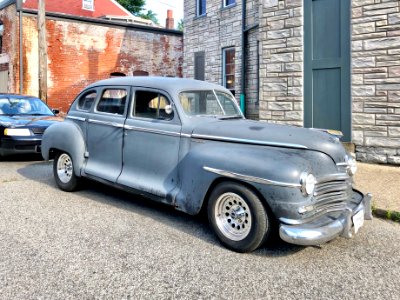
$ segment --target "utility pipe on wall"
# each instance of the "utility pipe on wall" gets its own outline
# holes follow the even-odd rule
[[[246,75],[245,77],[246,71],[246,47],[247,40],[246,21],[246,0],[242,0],[242,49],[241,70],[241,87],[240,102],[240,106],[241,110],[244,115],[246,114],[246,102],[245,89]]]
[[[22,0],[17,0],[16,6],[17,8],[17,12],[19,12],[19,93],[23,95],[23,83],[24,79],[23,70],[23,17],[22,4]]]

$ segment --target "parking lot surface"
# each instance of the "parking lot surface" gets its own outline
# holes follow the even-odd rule
[[[157,203],[98,184],[87,183],[82,190],[74,193],[66,193],[57,189],[53,180],[51,163],[40,161],[27,161],[14,159],[0,162],[0,299],[7,299],[351,299],[398,299],[400,276],[400,224],[376,219],[367,222],[354,239],[339,238],[320,247],[299,247],[283,243],[263,248],[249,254],[239,254],[223,248],[214,236],[205,218],[188,216]]]

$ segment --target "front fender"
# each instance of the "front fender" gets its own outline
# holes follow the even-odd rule
[[[250,185],[261,194],[275,215],[280,215],[283,207],[289,208],[308,201],[300,192],[300,176],[302,172],[311,172],[315,175],[334,172],[335,165],[330,157],[320,152],[301,149],[294,149],[275,147],[213,141],[194,141],[185,157],[181,160],[179,168],[181,183],[181,188],[176,198],[176,207],[191,214],[197,214],[202,206],[208,191],[214,181],[221,178],[234,179]],[[264,179],[273,183],[258,183],[245,178],[225,176],[210,169],[227,171],[234,174],[239,174],[260,179]]]
[[[74,123],[68,120],[63,121],[65,122],[56,123],[48,127],[44,133],[42,140],[42,145],[41,149],[42,155],[45,160],[49,160],[51,150],[57,150],[61,151],[66,152],[70,155],[73,161],[74,167],[74,171],[75,175],[80,176],[83,165],[85,160],[84,155],[86,147],[81,128]]]

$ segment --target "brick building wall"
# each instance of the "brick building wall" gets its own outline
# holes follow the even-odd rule
[[[241,0],[237,0],[235,5],[223,8],[221,0],[210,0],[206,1],[206,16],[196,16],[196,0],[184,1],[184,13],[185,19],[184,34],[185,38],[184,47],[184,61],[183,63],[184,77],[194,78],[194,59],[195,53],[204,51],[205,55],[205,80],[222,85],[222,49],[230,47],[235,47],[235,97],[239,101],[241,91],[242,33],[242,4]],[[257,54],[258,28],[249,31],[248,53],[246,61],[248,73],[249,74],[246,81],[247,107],[246,116],[254,118],[258,118],[258,102],[257,81],[258,71],[257,60],[258,62]],[[247,1],[247,25],[251,26],[258,23],[259,4],[258,0]]]
[[[400,164],[400,9],[400,2],[396,0],[379,1],[369,0],[352,0],[352,88],[353,112],[353,141],[356,146],[357,158],[362,161],[385,163]]]
[[[149,29],[115,23],[78,18],[63,17],[55,14],[49,14],[46,21],[48,52],[48,104],[53,108],[59,109],[65,113],[76,96],[84,87],[93,82],[102,79],[109,78],[112,72],[121,72],[127,75],[146,72],[150,75],[182,77],[182,34],[178,32],[154,29]],[[37,15],[30,13],[25,13],[23,19],[23,40],[24,94],[38,95],[38,46]],[[3,23],[10,23],[8,31],[11,35],[6,39],[8,43],[18,45],[18,21],[15,6],[11,5],[1,12],[8,11],[9,13],[0,18]],[[18,52],[18,47],[5,49],[10,57],[10,65],[15,72],[9,76],[9,92],[18,92],[17,74],[19,69]]]
[[[14,92],[18,89],[19,83],[19,72],[17,62],[19,58],[18,50],[19,46],[18,37],[19,33],[18,26],[18,19],[15,6],[11,5],[6,7],[0,11],[0,21],[4,27],[2,42],[2,47],[0,57],[0,63],[2,66],[2,71],[8,70],[8,78],[14,78],[14,80],[9,80],[8,85],[8,92]]]

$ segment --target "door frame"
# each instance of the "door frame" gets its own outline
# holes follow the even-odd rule
[[[352,122],[352,108],[351,85],[351,38],[350,34],[351,28],[351,1],[345,1],[337,0],[340,5],[340,13],[341,17],[340,21],[341,53],[341,83],[340,87],[341,101],[341,130],[343,134],[342,142],[351,142]],[[304,127],[313,127],[313,90],[312,73],[313,71],[312,62],[312,1],[316,0],[304,0],[304,75],[303,79],[304,89]]]

